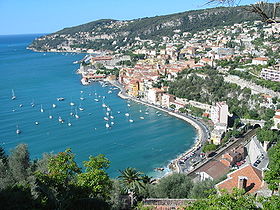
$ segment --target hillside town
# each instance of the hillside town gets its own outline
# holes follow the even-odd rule
[[[267,170],[268,162],[267,151],[275,142],[258,138],[254,129],[259,127],[280,130],[280,59],[279,55],[280,47],[280,23],[265,25],[260,21],[253,21],[219,28],[207,29],[193,34],[176,30],[173,37],[164,37],[159,41],[136,39],[132,45],[122,47],[114,52],[108,51],[100,53],[90,49],[86,50],[95,54],[89,54],[82,60],[78,72],[82,77],[81,81],[83,85],[87,85],[91,82],[105,79],[111,81],[116,81],[121,86],[128,97],[170,111],[189,116],[202,122],[208,129],[207,141],[201,143],[192,151],[184,155],[178,160],[179,170],[201,180],[210,179],[219,179],[227,174],[227,179],[217,184],[215,188],[230,190],[234,188],[244,189],[251,193],[267,194],[269,190],[264,180],[263,171]],[[264,108],[271,110],[272,115],[266,116],[266,120],[243,116],[235,116],[230,112],[229,105],[226,101],[218,101],[211,103],[204,103],[195,100],[191,100],[171,94],[169,84],[183,77],[190,77],[196,75],[203,79],[207,76],[206,70],[211,68],[215,75],[220,75],[228,83],[234,84],[244,89],[248,89],[250,94],[259,99],[252,102],[249,109]],[[232,125],[231,120],[235,121],[236,117],[238,117],[238,124]],[[192,73],[184,74],[187,70]]]

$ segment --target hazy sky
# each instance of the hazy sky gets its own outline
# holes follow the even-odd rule
[[[121,20],[155,16],[175,13],[190,10],[201,9],[206,8],[205,4],[206,0],[0,0],[0,35],[9,34],[45,33],[54,32],[63,28],[77,25],[100,19],[116,19]],[[257,2],[253,0],[241,0],[242,5]]]

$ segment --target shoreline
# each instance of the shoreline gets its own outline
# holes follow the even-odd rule
[[[112,85],[118,88],[119,88],[120,92],[118,94],[119,97],[126,100],[130,99],[131,100],[135,102],[140,103],[147,106],[152,107],[156,109],[164,112],[168,114],[184,121],[191,125],[191,126],[195,128],[196,132],[196,137],[194,142],[191,148],[187,150],[176,158],[170,161],[170,163],[166,166],[172,171],[168,173],[163,176],[176,172],[179,173],[181,172],[181,168],[179,165],[179,160],[185,157],[191,153],[197,150],[198,147],[206,140],[207,134],[203,129],[202,126],[193,119],[187,116],[182,115],[178,113],[173,112],[149,103],[135,98],[127,95],[124,91],[123,87],[115,81],[107,80],[105,81],[109,82]],[[203,125],[208,131],[208,128],[204,123]],[[203,123],[199,121],[201,125]]]

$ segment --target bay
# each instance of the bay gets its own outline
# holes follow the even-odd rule
[[[118,90],[111,86],[102,87],[98,82],[88,86],[82,86],[80,82],[80,76],[75,73],[79,65],[72,62],[84,58],[84,54],[62,53],[44,53],[34,52],[26,49],[29,43],[39,35],[32,35],[20,35],[0,36],[0,72],[0,143],[7,152],[20,143],[28,144],[31,158],[41,158],[42,154],[51,152],[56,153],[70,147],[75,154],[77,163],[82,167],[82,161],[87,160],[90,155],[104,154],[111,162],[108,172],[112,178],[119,175],[119,171],[129,167],[133,167],[151,176],[157,177],[161,176],[169,170],[162,172],[155,172],[153,168],[166,167],[168,163],[193,145],[196,137],[195,129],[185,122],[149,107],[134,102],[121,99],[117,96]],[[101,106],[104,102],[110,109],[109,113],[114,119],[109,118],[109,123],[114,122],[110,129],[105,127],[106,108]],[[13,88],[16,96],[16,100],[11,100]],[[20,135],[16,134],[17,125],[22,132]],[[78,119],[70,115],[72,111],[75,115],[77,110]],[[64,97],[65,101],[57,101],[57,97]],[[65,121],[62,125],[59,121],[59,116]],[[70,106],[70,102],[74,102],[75,106]],[[52,104],[56,104],[56,108],[52,108]],[[80,112],[79,107],[85,108]],[[30,103],[36,104],[33,108]],[[42,105],[44,112],[40,111]],[[129,113],[129,118],[124,113]],[[73,126],[68,126],[69,121]],[[52,120],[48,117],[52,115]]]

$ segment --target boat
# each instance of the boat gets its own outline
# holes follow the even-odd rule
[[[33,99],[31,103],[31,106],[34,107],[35,106],[34,99]]]
[[[108,112],[111,111],[111,110],[108,106],[107,109]]]
[[[125,117],[126,115],[128,118],[129,114],[130,113],[125,113]]]
[[[15,100],[16,98],[13,88],[12,91],[12,98],[10,99]]]
[[[19,107],[23,107],[23,104],[20,104]]]
[[[108,121],[110,119],[108,117],[104,117],[104,120]]]
[[[100,100],[97,99],[93,99],[97,102]]]
[[[114,116],[110,116],[111,119],[114,119]]]
[[[42,104],[41,107],[40,112],[44,112],[44,109],[42,108]]]
[[[133,123],[134,121],[131,119],[129,119],[129,122]]]
[[[111,125],[114,125],[114,122],[111,122]]]
[[[76,103],[70,102],[70,106],[74,106],[75,104]]]
[[[54,117],[51,115],[49,115],[49,119],[52,119]]]
[[[58,122],[59,121],[60,123],[64,123],[64,120],[59,116]]]
[[[128,104],[126,105],[129,107],[132,105]]]
[[[66,100],[62,97],[60,97],[56,99],[58,100],[56,101],[62,101]]]
[[[55,108],[56,108],[56,104],[52,104],[52,107]]]
[[[39,122],[37,121],[34,123],[37,125],[39,125]]]
[[[142,112],[142,110],[139,110],[139,112]]]
[[[80,97],[80,100],[84,100],[85,98],[84,97]]]
[[[18,126],[17,124],[16,134],[20,134],[21,132],[21,131],[18,127]]]
[[[146,112],[144,113],[147,115],[150,113]]]
[[[106,128],[108,128],[110,127],[109,123],[106,123],[105,127],[106,125]]]
[[[109,116],[111,114],[108,112],[106,112],[106,115]]]
[[[79,108],[80,111],[84,111],[84,108],[80,107]]]
[[[145,118],[141,116],[140,119],[144,120],[143,119]]]
[[[72,126],[72,125],[69,119],[68,120],[68,124],[67,124],[69,127]]]
[[[110,90],[109,89],[108,94],[111,94],[113,92]]]
[[[118,114],[122,112],[118,111],[117,111]]]
[[[106,108],[107,106],[107,105],[103,103],[102,106],[102,107]]]
[[[78,119],[80,118],[77,112],[77,108],[76,111],[75,118]]]

